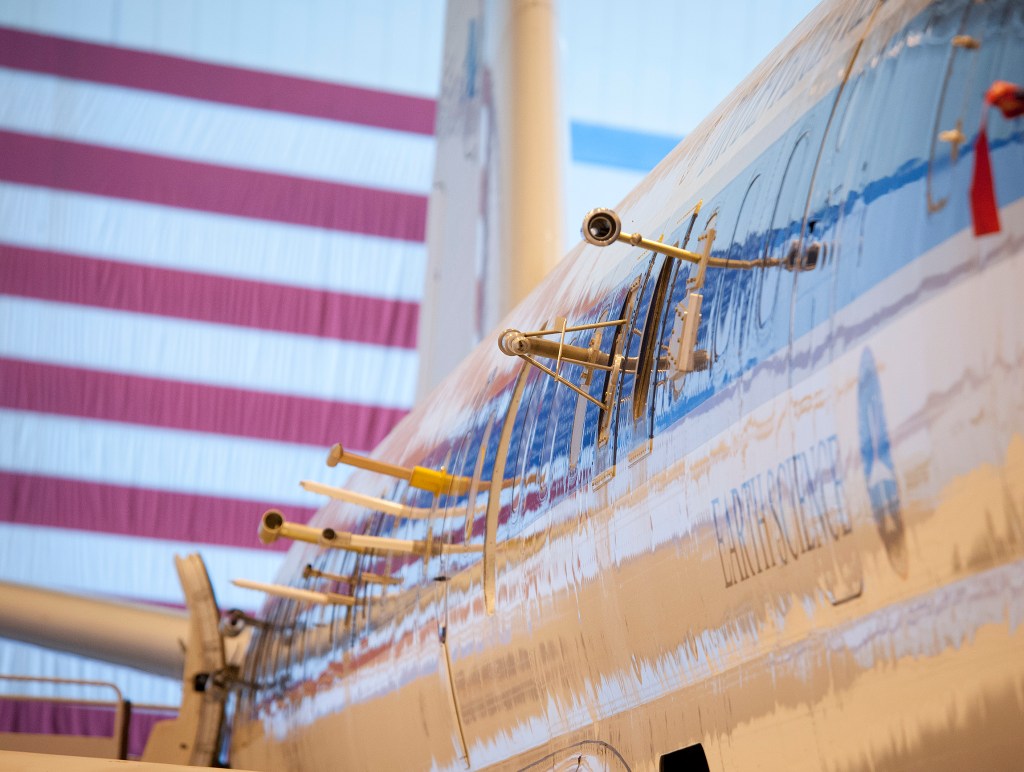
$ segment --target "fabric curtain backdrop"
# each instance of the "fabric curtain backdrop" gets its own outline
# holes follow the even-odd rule
[[[410,408],[415,391],[417,318],[425,261],[426,208],[433,172],[435,102],[444,3],[413,11],[396,7],[353,19],[342,7],[283,21],[276,10],[233,9],[231,19],[212,8],[158,2],[134,5],[43,2],[0,7],[0,461],[0,579],[72,591],[175,606],[183,604],[172,555],[201,551],[222,608],[257,609],[263,596],[230,585],[236,576],[272,582],[286,545],[263,548],[255,538],[260,512],[276,505],[303,522],[321,501],[298,487],[301,478],[342,480],[343,471],[324,468],[331,443],[368,452]],[[24,645],[0,641],[0,672],[114,681],[134,703],[178,704],[179,683]],[[13,703],[0,712],[4,729],[61,726],[62,715],[29,703]],[[388,71],[386,56],[343,39],[362,34],[408,58]],[[78,710],[75,731],[99,732],[108,717]]]

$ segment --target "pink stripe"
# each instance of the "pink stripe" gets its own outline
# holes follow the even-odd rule
[[[0,731],[33,734],[50,734],[92,737],[111,737],[114,729],[114,708],[3,697],[0,701]],[[158,712],[133,708],[130,713],[127,751],[130,758],[140,756],[154,724],[159,721],[175,717],[177,711]]]
[[[337,441],[353,448],[373,449],[407,411],[399,409],[369,406],[143,377],[0,358],[0,407],[180,429],[328,447]]]
[[[268,507],[255,502],[200,495],[128,487],[58,478],[0,472],[0,520],[25,525],[60,528],[195,543],[215,544],[241,548],[287,550],[290,542],[279,541],[267,548],[257,540],[258,519]],[[309,520],[315,509],[290,506],[287,511],[290,518]]]
[[[160,54],[43,35],[7,28],[0,28],[0,66],[199,99],[429,135],[434,134],[435,100],[203,62]]]
[[[209,164],[0,130],[0,180],[183,208],[420,242],[424,241],[427,198],[422,196]]]
[[[337,293],[151,267],[11,246],[0,243],[0,293],[218,323],[405,348],[415,348],[419,309],[416,303]]]

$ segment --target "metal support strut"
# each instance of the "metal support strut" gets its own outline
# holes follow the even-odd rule
[[[596,399],[561,375],[562,365],[566,363],[583,367],[582,384],[590,384],[594,370],[614,371],[620,368],[621,362],[611,360],[610,355],[600,350],[600,330],[625,324],[626,319],[571,326],[567,325],[565,317],[558,317],[555,328],[524,332],[514,329],[506,329],[499,335],[498,346],[500,351],[509,356],[517,356],[533,366],[544,372],[603,410],[608,410],[609,406]],[[565,339],[566,333],[592,330],[596,332],[588,348],[566,344]],[[555,360],[555,368],[551,369],[537,360],[537,356]],[[559,335],[557,341],[544,338],[552,335]]]
[[[741,260],[711,257],[660,242],[647,239],[638,233],[627,233],[622,231],[620,218],[613,210],[601,208],[589,211],[584,217],[581,233],[587,242],[596,246],[604,247],[616,242],[622,242],[670,257],[695,264],[704,263],[707,267],[749,270],[754,268],[779,266],[783,262],[775,258],[765,258],[753,260]]]

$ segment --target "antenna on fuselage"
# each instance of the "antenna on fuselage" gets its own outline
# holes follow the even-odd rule
[[[243,579],[235,579],[231,582],[240,588],[258,591],[277,597],[320,605],[338,605],[351,606],[358,605],[362,602],[352,596],[329,592],[317,591],[282,585],[266,583]]]
[[[603,247],[619,242],[651,251],[698,266],[695,275],[687,279],[687,296],[677,304],[672,334],[666,357],[672,369],[674,379],[680,380],[689,372],[706,369],[709,364],[708,352],[697,348],[697,335],[702,316],[701,309],[703,297],[702,292],[708,267],[738,270],[751,270],[755,268],[783,267],[790,268],[789,262],[767,257],[753,260],[743,260],[712,257],[711,252],[716,233],[715,229],[710,227],[697,239],[705,245],[700,253],[645,238],[640,234],[623,232],[620,216],[612,210],[600,208],[592,210],[585,215],[581,228],[582,237],[592,245]]]
[[[636,359],[624,356],[616,350],[609,353],[601,352],[601,331],[605,328],[626,326],[630,320],[628,311],[624,318],[590,324],[569,326],[561,316],[556,323],[556,328],[527,332],[511,329],[504,330],[499,337],[498,346],[500,351],[509,356],[518,356],[597,406],[608,415],[612,408],[616,392],[614,388],[606,388],[603,402],[580,388],[591,383],[594,370],[608,370],[608,383],[616,383],[620,373],[636,374],[639,364]],[[596,209],[587,213],[580,231],[589,243],[602,247],[620,241],[698,265],[697,275],[688,280],[688,299],[677,307],[677,316],[684,322],[683,329],[678,335],[678,344],[671,347],[668,358],[679,374],[707,367],[707,353],[696,349],[696,334],[699,323],[702,297],[698,291],[703,285],[706,269],[712,260],[719,264],[740,262],[712,258],[710,254],[715,232],[712,228],[699,238],[705,245],[701,255],[680,247],[646,239],[638,234],[623,233],[619,216],[610,209]],[[568,332],[596,330],[588,348],[567,344],[565,338]],[[560,374],[563,363],[583,367],[580,387],[572,383]],[[690,224],[691,230],[702,205],[699,201],[694,208]],[[539,362],[537,356],[555,361],[553,369]],[[557,341],[549,338],[553,335],[559,335]]]
[[[443,470],[435,470],[418,466],[409,468],[345,451],[341,444],[337,443],[330,449],[326,463],[330,467],[334,467],[341,463],[404,480],[412,487],[441,495],[459,495],[467,493],[472,481],[468,478],[452,475]]]
[[[499,335],[498,346],[500,351],[508,356],[516,356],[544,372],[603,410],[609,410],[611,406],[598,400],[562,376],[561,371],[563,364],[576,365],[583,367],[581,385],[590,385],[595,370],[609,371],[614,379],[623,368],[625,360],[621,355],[613,356],[600,350],[602,329],[624,325],[628,320],[624,319],[580,325],[568,326],[565,317],[556,319],[556,328],[524,332],[514,329],[506,329]],[[588,349],[568,344],[564,340],[567,333],[594,330]],[[538,355],[555,361],[554,369],[549,368],[537,360]],[[546,338],[553,335],[559,335],[557,341]]]
[[[411,507],[394,501],[312,481],[300,481],[300,486],[306,490],[324,495],[334,499],[397,517],[412,519],[427,519],[439,515],[437,507]]]
[[[474,515],[484,508],[473,503],[475,497],[471,488],[469,499],[465,504],[442,509],[438,505],[438,500],[435,496],[432,507],[413,507],[390,500],[360,493],[351,490],[312,481],[301,481],[300,486],[308,491],[321,494],[331,498],[375,511],[401,518],[423,520],[444,516],[463,515]]]
[[[220,627],[223,636],[233,638],[239,636],[246,628],[251,627],[266,629],[275,626],[269,622],[248,614],[240,609],[235,608],[230,610],[223,616]]]
[[[749,270],[760,267],[774,267],[783,264],[780,260],[773,258],[765,258],[754,260],[742,260],[710,257],[710,244],[706,243],[703,253],[694,252],[658,241],[645,238],[640,233],[627,233],[622,231],[621,220],[615,211],[610,209],[598,208],[590,211],[584,216],[581,232],[584,239],[592,245],[603,247],[619,242],[651,251],[676,259],[703,267]],[[705,233],[698,240],[710,241]],[[699,283],[703,285],[703,274]]]
[[[271,508],[261,518],[258,534],[260,541],[265,544],[271,544],[279,538],[285,538],[331,548],[345,550],[363,554],[384,553],[418,555],[426,559],[443,554],[463,554],[483,551],[483,545],[451,544],[434,539],[432,530],[428,528],[427,538],[423,540],[413,540],[358,534],[336,530],[332,528],[318,528],[286,521],[280,511]]]
[[[307,564],[303,570],[302,575],[304,579],[315,578],[351,586],[359,584],[378,584],[388,586],[398,585],[402,583],[402,579],[369,572],[361,572],[351,575],[341,575],[314,569],[312,565]]]

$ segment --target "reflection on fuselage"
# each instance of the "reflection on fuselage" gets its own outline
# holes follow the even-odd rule
[[[708,352],[708,368],[676,374],[664,358],[695,267],[629,247],[577,248],[517,312],[522,329],[540,329],[562,315],[578,326],[622,317],[628,322],[601,335],[600,349],[650,370],[594,375],[584,388],[607,412],[487,342],[448,381],[441,398],[414,411],[376,453],[395,463],[441,468],[476,481],[466,495],[439,497],[363,472],[350,478],[353,489],[437,511],[429,520],[402,519],[330,501],[315,519],[317,526],[438,543],[491,545],[484,554],[371,555],[300,545],[287,558],[284,581],[356,596],[356,607],[304,607],[278,598],[266,604],[234,706],[232,761],[246,767],[378,769],[550,765],[577,758],[611,767],[654,768],[662,755],[700,744],[711,768],[1013,768],[1022,750],[1017,726],[1024,715],[1024,336],[1015,291],[1024,285],[1024,141],[1020,123],[990,116],[990,141],[1004,232],[975,239],[967,199],[973,153],[943,154],[932,138],[951,119],[970,134],[980,121],[981,95],[990,82],[1024,75],[1024,10],[1017,2],[859,2],[822,8],[625,202],[621,214],[670,243],[685,243],[697,200],[703,201],[691,238],[716,229],[713,256],[747,260],[794,255],[789,265],[744,271],[709,269],[696,348]],[[300,577],[305,564],[353,582]],[[398,587],[357,580],[361,572],[400,579]],[[586,329],[566,341],[586,349],[594,336]],[[561,374],[580,384],[583,368],[568,363]]]

